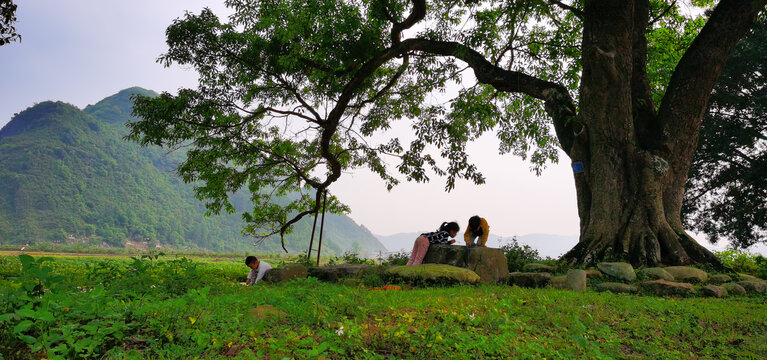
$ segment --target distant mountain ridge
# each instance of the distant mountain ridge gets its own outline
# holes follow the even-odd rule
[[[177,248],[233,251],[281,252],[278,238],[268,239],[255,249],[252,245],[253,239],[241,235],[242,223],[240,214],[205,217],[205,206],[193,196],[193,184],[185,184],[173,171],[184,158],[181,152],[166,154],[167,150],[157,147],[143,147],[122,139],[128,132],[124,124],[132,120],[130,94],[157,95],[151,91],[139,88],[129,88],[82,109],[62,102],[48,101],[34,105],[18,114],[0,130],[0,243],[23,243],[78,242],[104,246],[123,246],[127,240],[140,241],[147,239],[154,245]],[[367,253],[385,250],[372,233],[346,216],[328,215],[326,219],[323,240],[323,254],[339,254],[352,249]],[[293,234],[286,236],[286,245],[291,252],[304,252],[308,246],[313,219],[306,218],[297,224]],[[233,196],[233,204],[239,209],[252,208],[247,193]]]

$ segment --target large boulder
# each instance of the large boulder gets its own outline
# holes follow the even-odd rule
[[[614,278],[627,281],[632,281],[636,280],[636,275],[633,268],[630,264],[623,262],[614,262],[612,263],[598,263],[597,266],[600,271],[605,274]]]
[[[502,249],[483,247],[471,247],[452,245],[432,244],[429,248],[423,260],[423,264],[444,264],[468,269],[479,275],[481,282],[486,284],[493,283],[505,283],[509,276],[507,261]]]
[[[648,280],[641,283],[642,287],[658,295],[677,295],[686,296],[693,295],[695,291],[694,287],[688,283],[673,282],[664,280]]]
[[[753,293],[758,294],[767,292],[767,283],[755,281],[739,281],[738,284],[742,286],[748,293]]]
[[[509,284],[516,285],[522,287],[542,288],[550,284],[552,278],[551,274],[545,273],[529,273],[515,272],[510,274],[509,279]]]
[[[727,289],[723,287],[714,285],[707,285],[701,288],[701,292],[704,296],[711,297],[721,298],[727,296],[728,294]]]
[[[465,268],[442,264],[422,264],[418,265],[397,265],[386,268],[385,272],[389,275],[398,277],[409,281],[426,282],[463,283],[480,283],[480,277],[475,272]]]
[[[537,263],[528,263],[523,266],[523,271],[526,272],[550,272],[548,273],[554,272],[554,267],[549,265]]]
[[[305,278],[309,275],[306,266],[299,264],[287,264],[279,267],[273,268],[266,273],[263,280],[266,282],[276,283],[277,282],[286,282],[294,279],[301,278]]]
[[[639,274],[648,279],[656,280],[660,280],[675,281],[675,278],[668,272],[662,268],[658,267],[650,267],[652,268],[647,268],[636,270]]]
[[[727,283],[722,285],[728,292],[729,295],[742,296],[746,296],[747,294],[745,288],[740,285],[736,283]]]
[[[696,268],[685,266],[671,266],[663,268],[674,277],[676,281],[697,282],[702,283],[707,281],[708,277],[707,273],[704,271]]]
[[[308,274],[320,280],[327,281],[332,281],[334,282],[347,277],[362,277],[366,272],[371,270],[375,266],[363,264],[344,264],[340,265],[325,266],[310,268]]]
[[[710,277],[709,282],[710,283],[715,285],[719,285],[731,282],[732,278],[728,275],[724,274],[718,274]]]
[[[595,288],[598,291],[609,291],[615,293],[637,293],[638,289],[636,286],[628,284],[623,283],[609,282],[604,282],[596,285]]]

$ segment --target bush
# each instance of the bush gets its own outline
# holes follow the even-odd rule
[[[385,258],[383,252],[380,252],[377,258],[378,262],[382,265],[406,265],[408,262],[410,257],[410,253],[403,251],[398,251],[400,252],[388,253]]]
[[[328,265],[351,264],[356,264],[375,265],[374,260],[365,258],[361,258],[357,253],[351,251],[347,251],[341,256],[335,256],[330,259]]]
[[[523,266],[528,263],[543,261],[536,249],[534,249],[528,245],[520,245],[515,237],[512,237],[511,241],[501,246],[502,249],[506,257],[509,270],[511,272],[521,271]]]
[[[724,250],[726,251],[715,252],[715,254],[724,265],[736,272],[750,274],[762,278],[767,278],[767,258],[761,255],[752,253],[742,250]]]

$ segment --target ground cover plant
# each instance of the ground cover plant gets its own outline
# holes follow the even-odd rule
[[[243,358],[430,358],[442,355],[457,359],[466,358],[758,358],[767,352],[767,300],[764,296],[736,297],[725,300],[697,298],[681,299],[497,286],[409,287],[405,285],[378,289],[321,282],[312,278],[246,287],[237,284],[248,273],[239,260],[211,262],[181,257],[147,256],[130,258],[45,258],[25,256],[0,257],[0,342],[0,354],[7,359],[52,358],[210,358],[232,356]]]

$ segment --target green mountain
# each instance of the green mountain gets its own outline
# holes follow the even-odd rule
[[[194,197],[193,185],[184,183],[173,170],[183,159],[184,154],[155,147],[143,147],[122,139],[128,133],[124,124],[132,119],[130,95],[134,93],[155,94],[140,88],[129,88],[81,110],[64,102],[44,102],[29,108],[15,116],[0,132],[0,243],[86,243],[91,245],[120,247],[129,242],[148,242],[178,249],[206,249],[218,251],[236,251],[281,252],[278,238],[268,239],[253,249],[253,239],[241,235],[243,224],[239,214],[206,217],[203,203]],[[372,233],[346,216],[327,215],[325,224],[323,254],[339,254],[352,249],[370,253],[385,249]],[[307,250],[313,219],[303,219],[286,239],[287,249],[296,252]],[[247,194],[236,194],[232,203],[241,210],[251,206]]]

